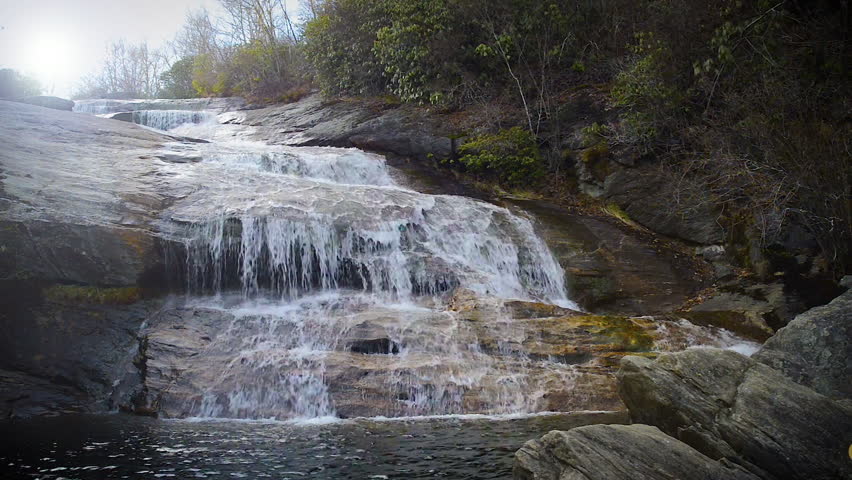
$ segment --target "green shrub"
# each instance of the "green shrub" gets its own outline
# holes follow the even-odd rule
[[[650,149],[661,134],[673,130],[678,116],[683,112],[686,96],[678,86],[676,79],[678,71],[673,71],[671,50],[663,41],[659,40],[651,33],[640,33],[636,35],[638,43],[631,49],[637,56],[630,66],[619,73],[616,77],[611,93],[614,104],[625,109],[621,116],[622,124],[621,132],[623,140],[627,143],[634,144],[646,150]]]
[[[160,80],[162,85],[158,96],[165,98],[191,98],[196,97],[198,93],[193,86],[193,73],[194,57],[190,56],[178,60],[174,62],[169,70],[160,75]]]
[[[481,135],[462,145],[459,152],[464,155],[458,160],[472,171],[480,173],[492,173],[502,182],[512,186],[527,185],[540,179],[543,174],[543,166],[536,138],[531,132],[519,127],[514,127],[502,130],[495,134]]]

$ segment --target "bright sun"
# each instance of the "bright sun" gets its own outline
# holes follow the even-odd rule
[[[38,80],[47,88],[51,88],[54,84],[66,82],[77,71],[76,64],[79,59],[76,50],[73,46],[73,39],[65,36],[56,31],[44,31],[35,36],[29,44],[27,59],[29,63],[26,70],[37,76]]]

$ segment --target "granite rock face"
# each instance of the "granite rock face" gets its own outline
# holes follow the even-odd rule
[[[161,288],[164,256],[156,225],[162,211],[183,191],[170,181],[162,163],[147,156],[174,139],[131,125],[91,116],[0,100],[0,230],[0,328],[4,333],[0,339],[0,400],[0,417],[13,417],[72,411],[101,411],[113,408],[114,381],[129,365],[136,348],[136,332],[154,306],[142,300],[145,288]]]
[[[767,341],[762,348],[754,357],[758,361],[778,370],[797,383],[807,386],[830,398],[852,401],[852,290],[849,290],[825,306],[817,307],[799,315]]]
[[[686,209],[687,213],[681,213],[682,208],[675,209],[672,205],[672,199],[662,182],[666,181],[654,169],[638,166],[634,168],[620,168],[606,178],[603,197],[618,204],[631,218],[653,231],[699,244],[708,245],[717,244],[724,240],[724,230],[717,221],[719,215],[710,201],[703,202],[690,209]]]
[[[16,99],[13,101],[59,110],[71,111],[75,105],[74,101],[52,96],[32,96]]]
[[[806,387],[795,383],[780,372],[758,362],[733,352],[714,349],[695,349],[663,356],[654,361],[638,357],[626,357],[618,374],[620,394],[628,408],[634,422],[653,425],[713,459],[726,459],[764,478],[789,479],[824,479],[851,478],[852,468],[846,453],[852,428],[852,410]]]
[[[298,146],[322,146],[357,147],[362,149],[424,160],[433,158],[437,160],[452,157],[455,151],[455,144],[446,125],[437,116],[427,115],[409,105],[386,109],[372,109],[363,103],[339,101],[335,102],[324,101],[319,95],[313,95],[297,102],[246,111],[240,123],[256,127],[256,137],[268,142]]]
[[[516,455],[515,478],[532,479],[646,478],[651,479],[690,478],[760,478],[764,480],[852,479],[852,463],[847,456],[852,428],[852,409],[848,388],[850,291],[828,304],[800,315],[772,337],[753,358],[714,348],[699,348],[661,355],[655,360],[637,356],[624,357],[617,375],[619,394],[630,412],[632,427],[590,427],[563,432],[552,432],[541,439],[527,443]],[[676,470],[691,461],[690,473]],[[840,284],[848,286],[848,278]]]
[[[516,454],[514,477],[520,480],[637,480],[674,479],[707,480],[755,480],[759,478],[730,463],[711,459],[686,444],[667,435],[655,427],[638,425],[597,425],[574,428],[568,431],[551,431],[540,439],[529,441]]]

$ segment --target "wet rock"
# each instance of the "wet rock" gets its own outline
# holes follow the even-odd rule
[[[626,357],[618,374],[620,394],[630,412],[633,421],[652,425],[713,459],[726,459],[762,478],[789,479],[824,479],[849,478],[852,474],[852,466],[847,458],[848,434],[852,429],[852,410],[808,388],[793,382],[782,373],[756,361],[733,352],[714,349],[694,349],[678,353],[662,355],[655,361],[639,357]]]
[[[136,347],[136,334],[142,323],[157,307],[155,302],[141,301],[123,292],[110,295],[103,292],[98,296],[79,291],[58,293],[54,290],[67,287],[52,287],[45,289],[42,300],[35,298],[26,301],[23,295],[8,303],[3,302],[4,313],[0,315],[0,328],[5,332],[0,339],[0,364],[5,371],[0,377],[0,397],[6,404],[6,414],[15,417],[50,414],[73,411],[82,412],[103,412],[113,409],[116,391],[114,380],[136,372],[131,363]]]
[[[568,431],[551,431],[540,439],[527,442],[515,455],[514,478],[520,480],[654,480],[659,479],[756,480],[760,478],[724,461],[713,460],[688,445],[669,436],[654,427],[645,425],[594,425],[574,428]]]
[[[722,292],[691,308],[687,311],[678,312],[678,314],[696,323],[707,325],[715,325],[761,341],[766,340],[774,333],[766,319],[773,310],[769,303],[741,294]]]
[[[107,115],[106,118],[125,122],[134,123],[134,115],[132,111],[125,112],[119,112]]]
[[[58,110],[71,111],[75,105],[74,101],[52,96],[32,96],[28,97],[20,98],[14,100],[14,101],[43,107]]]
[[[632,219],[653,231],[703,245],[720,244],[724,239],[724,231],[717,221],[719,215],[709,200],[689,208],[682,205],[677,207],[677,213],[672,205],[672,198],[664,184],[665,180],[658,171],[651,169],[634,168],[618,170],[607,177],[603,197],[618,204]]]
[[[837,399],[852,400],[852,314],[852,291],[847,291],[827,305],[814,308],[800,315],[770,338],[753,358],[780,371],[795,382],[809,387],[826,396]]]
[[[365,354],[398,354],[400,350],[399,346],[389,338],[376,338],[378,339],[357,340],[351,343],[348,348],[351,352]]]
[[[789,292],[786,286],[781,282],[766,284],[761,283],[755,284],[740,280],[721,287],[724,289],[686,311],[677,312],[682,316],[700,324],[718,326],[758,340],[764,341],[794,318],[796,314],[805,310],[803,303],[795,293]]]
[[[0,234],[0,265],[4,279],[24,273],[28,278],[40,278],[50,282],[114,286],[135,285],[161,266],[160,243],[152,230],[162,210],[181,189],[173,189],[167,177],[157,175],[157,163],[139,157],[172,139],[133,126],[92,116],[51,110],[10,102],[0,102],[0,166],[3,173],[0,189],[0,208],[2,215]]]
[[[19,371],[6,370],[0,369],[0,420],[15,419],[89,411],[90,399],[80,390],[68,385],[59,385],[48,378],[42,378]]]
[[[165,162],[172,163],[196,163],[202,161],[202,157],[198,155],[193,154],[184,152],[162,152],[154,156],[159,159]]]
[[[634,230],[620,228],[607,220],[586,215],[573,214],[545,202],[515,200],[511,202],[531,213],[537,221],[537,230],[566,271],[566,282],[572,299],[585,309],[599,313],[634,315],[651,315],[667,313],[677,308],[702,287],[703,282],[695,267],[676,253],[654,244]]]
[[[127,395],[124,408],[138,412],[155,411],[168,418],[201,415],[286,418],[308,412],[344,416],[386,416],[515,411],[623,410],[613,376],[620,358],[628,354],[656,355],[657,349],[683,349],[692,341],[713,341],[703,332],[661,319],[582,315],[559,307],[480,296],[461,289],[451,298],[449,311],[426,309],[400,310],[353,299],[321,306],[322,310],[289,311],[280,316],[258,312],[235,313],[215,308],[173,307],[149,319],[141,337],[138,368],[145,381],[136,393]],[[296,404],[289,388],[294,388],[305,403]],[[329,410],[313,410],[324,404]]]

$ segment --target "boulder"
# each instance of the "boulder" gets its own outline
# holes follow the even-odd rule
[[[684,479],[707,480],[755,480],[759,478],[728,462],[711,459],[688,445],[671,437],[654,427],[646,425],[592,425],[572,429],[568,431],[551,431],[540,439],[527,442],[515,455],[514,478],[520,480],[629,480]]]
[[[852,429],[852,410],[811,389],[793,382],[782,373],[756,361],[733,352],[714,349],[693,349],[678,353],[662,355],[655,361],[640,357],[626,357],[618,374],[620,395],[627,406],[633,422],[653,425],[675,438],[686,443],[712,459],[726,459],[763,478],[802,480],[852,478],[852,465],[848,460],[849,434]]]
[[[770,338],[753,358],[758,361],[782,372],[789,378],[798,383],[807,386],[824,395],[837,399],[852,400],[852,290],[844,293],[827,305],[816,307],[801,314]]]
[[[642,166],[634,168],[625,168],[617,170],[606,178],[603,196],[607,200],[617,204],[634,220],[645,227],[662,234],[704,245],[720,244],[724,239],[724,230],[717,221],[719,215],[709,200],[698,203],[691,208],[681,205],[676,207],[672,206],[673,198],[665,183],[665,179],[658,171]]]
[[[720,292],[686,311],[677,312],[678,314],[697,324],[718,326],[763,342],[773,334],[773,329],[768,325],[767,319],[773,311],[772,306],[766,301],[753,298],[742,294],[727,292]]]
[[[31,96],[22,98],[16,99],[14,101],[43,107],[58,110],[72,111],[75,104],[74,101],[52,96]]]

